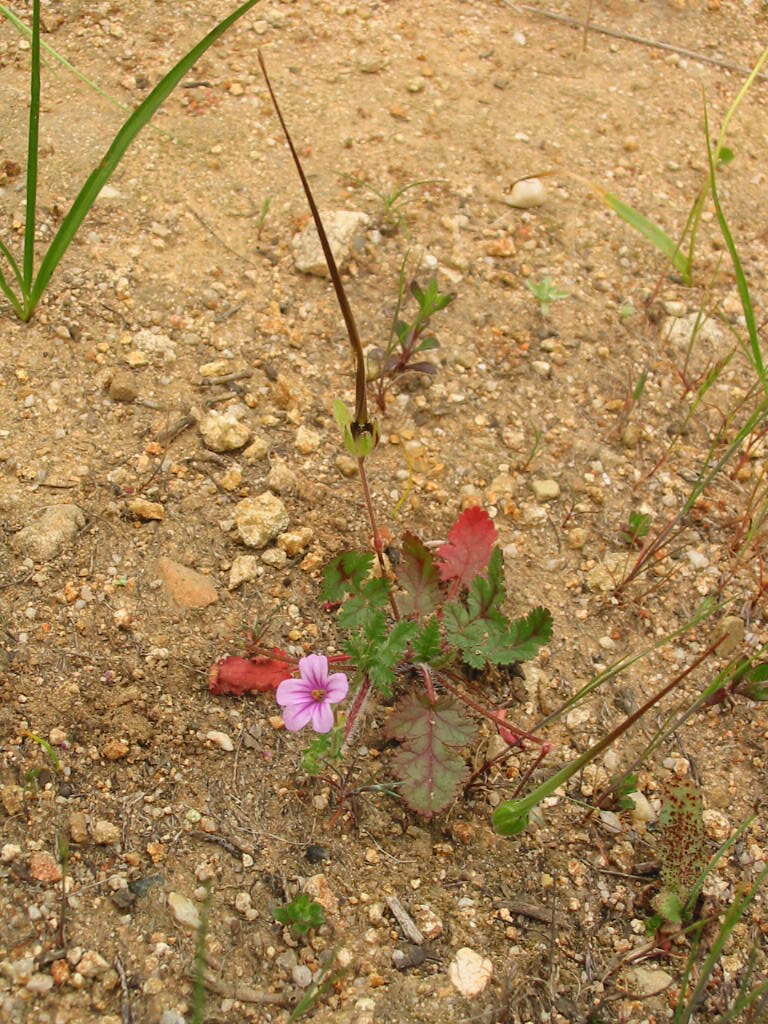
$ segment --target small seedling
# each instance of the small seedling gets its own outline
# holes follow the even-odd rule
[[[623,528],[621,534],[622,541],[630,547],[634,547],[644,538],[648,535],[650,529],[651,517],[649,514],[642,513],[638,511],[634,511],[630,513],[627,523]]]
[[[259,209],[258,215],[256,217],[256,233],[257,239],[260,239],[271,205],[271,197],[267,196],[263,201]]]
[[[319,903],[312,901],[306,893],[299,893],[293,900],[273,910],[273,916],[278,922],[289,927],[296,936],[304,936],[312,929],[318,928],[325,923],[325,914]]]
[[[443,179],[424,179],[411,182],[398,188],[393,188],[388,192],[376,188],[368,182],[352,179],[354,184],[364,188],[378,198],[382,205],[382,216],[380,222],[381,231],[386,234],[396,234],[402,227],[407,225],[405,208],[413,197],[406,195],[411,191],[424,185],[442,183]]]
[[[559,290],[553,283],[549,276],[545,276],[542,280],[538,282],[526,281],[526,286],[538,303],[542,317],[547,317],[549,313],[551,305],[555,302],[563,300],[569,297],[570,293]]]
[[[416,299],[418,309],[412,323],[400,318],[404,298],[403,279],[404,266],[401,272],[401,284],[389,343],[386,349],[373,349],[368,356],[367,379],[374,384],[376,402],[383,413],[386,408],[386,394],[394,379],[405,373],[412,372],[433,375],[438,371],[436,365],[428,360],[416,360],[416,355],[438,348],[438,342],[434,335],[426,333],[432,316],[447,307],[455,298],[454,294],[440,292],[435,277],[431,278],[423,290],[415,280],[410,284],[410,294]]]

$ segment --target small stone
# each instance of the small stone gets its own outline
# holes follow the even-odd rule
[[[354,211],[324,211],[323,216],[323,224],[336,264],[340,270],[349,259],[356,237],[360,237],[370,220],[366,213]],[[320,242],[313,222],[311,220],[302,232],[293,238],[292,245],[295,266],[300,272],[324,277],[330,276]]]
[[[314,452],[319,448],[321,440],[320,436],[317,432],[302,425],[297,428],[294,445],[300,454],[308,455]]]
[[[621,436],[622,445],[627,449],[632,450],[636,448],[640,440],[641,435],[641,431],[638,425],[633,423],[628,423],[624,429]]]
[[[274,568],[280,569],[286,565],[288,557],[284,551],[276,547],[272,547],[264,551],[261,556],[261,560],[266,564]]]
[[[275,459],[266,480],[267,485],[271,490],[281,494],[287,494],[292,493],[297,489],[298,481],[296,474],[290,469],[285,461],[281,459]]]
[[[18,857],[21,853],[21,847],[16,844],[5,843],[0,851],[0,862],[5,863],[10,863]]]
[[[259,461],[266,457],[269,451],[269,444],[264,438],[257,436],[252,440],[250,445],[243,451],[242,456],[249,464]]]
[[[583,548],[587,541],[588,537],[588,530],[582,527],[574,527],[567,533],[567,543],[570,548],[576,550]]]
[[[306,965],[302,964],[298,964],[292,969],[291,974],[294,983],[300,988],[306,988],[312,983],[312,973]]]
[[[124,355],[124,360],[127,365],[133,368],[137,368],[148,365],[149,359],[146,354],[137,350],[131,350]]]
[[[665,971],[657,968],[634,967],[629,971],[629,975],[633,982],[639,996],[649,997],[662,992],[671,986],[674,982],[673,977]]]
[[[182,607],[193,609],[205,607],[217,601],[218,597],[216,590],[210,578],[166,557],[158,559],[157,571],[164,584],[167,591],[176,603]]]
[[[249,547],[263,548],[289,526],[289,517],[284,502],[268,490],[257,497],[244,499],[236,505],[234,511],[237,528],[242,541]]]
[[[54,961],[51,965],[50,970],[54,983],[57,987],[66,983],[69,979],[71,974],[68,962],[64,959]]]
[[[541,503],[548,502],[557,499],[560,494],[560,487],[556,480],[549,479],[536,479],[532,481],[532,489],[537,500]]]
[[[722,843],[730,837],[732,831],[730,822],[723,812],[715,809],[710,808],[703,811],[702,818],[706,832],[710,839],[714,840],[718,843]]]
[[[234,749],[234,744],[231,738],[225,733],[215,730],[211,730],[206,733],[206,739],[216,745],[222,750],[226,752],[232,752]]]
[[[201,377],[207,379],[227,375],[230,371],[230,362],[224,358],[200,365],[198,371]]]
[[[551,375],[551,364],[542,360],[533,360],[531,364],[532,368],[537,374],[539,376],[543,378],[549,378]]]
[[[133,340],[136,348],[141,352],[153,357],[155,362],[172,363],[176,357],[176,350],[174,342],[166,335],[149,329],[141,329],[136,334]]]
[[[305,858],[312,864],[320,863],[324,860],[330,859],[330,853],[326,848],[318,844],[309,844],[305,851]]]
[[[305,883],[304,887],[304,891],[326,911],[331,916],[335,916],[338,912],[338,900],[331,888],[325,875],[323,874],[318,874],[308,878]]]
[[[684,302],[676,300],[668,300],[663,303],[665,312],[672,317],[683,317],[686,313],[686,305]]]
[[[694,549],[690,549],[685,553],[688,559],[694,569],[703,569],[709,566],[709,560],[705,554]]]
[[[279,548],[291,557],[295,556],[302,552],[310,543],[314,536],[314,531],[309,527],[302,527],[292,531],[281,533],[277,539],[277,544]]]
[[[450,980],[459,993],[467,998],[472,998],[482,993],[487,986],[492,976],[493,966],[490,960],[481,956],[469,947],[463,947],[458,950],[449,966],[448,972]]]
[[[426,940],[434,940],[443,934],[444,927],[442,921],[431,907],[427,904],[419,904],[414,909],[414,920],[419,930]]]
[[[595,566],[588,572],[586,580],[588,588],[593,591],[611,592],[622,578],[627,559],[626,555],[622,553],[612,553],[607,555],[602,563]]]
[[[51,884],[59,882],[62,877],[62,873],[60,865],[52,855],[46,852],[35,852],[30,855],[29,862],[29,874],[36,880],[46,884]]]
[[[206,447],[216,452],[224,452],[231,451],[241,448],[248,443],[252,435],[251,428],[240,420],[234,412],[230,411],[221,412],[214,410],[201,417],[198,426]]]
[[[713,318],[704,316],[694,312],[683,316],[670,316],[664,322],[662,329],[662,336],[669,342],[682,348],[688,348],[695,331],[696,344],[710,348],[718,349],[725,341],[724,328]]]
[[[529,178],[515,182],[506,200],[507,204],[513,207],[524,209],[541,206],[546,200],[546,190],[542,181],[537,178]]]
[[[200,926],[201,922],[198,910],[195,904],[185,896],[176,892],[170,892],[168,896],[168,904],[177,922],[182,925],[192,930],[197,930]]]
[[[83,977],[92,978],[99,976],[109,969],[110,966],[104,957],[94,950],[86,950],[78,962],[77,970]]]
[[[105,819],[101,819],[92,824],[91,833],[94,842],[98,845],[112,845],[119,842],[121,835],[120,829],[114,824]]]
[[[231,493],[235,491],[241,486],[243,478],[242,471],[239,466],[234,466],[230,467],[219,479],[220,486],[226,491]]]
[[[243,555],[235,558],[231,566],[228,589],[231,591],[235,589],[244,582],[252,580],[258,577],[259,573],[259,565],[256,556],[252,555]]]
[[[165,509],[162,504],[141,498],[133,498],[127,504],[128,511],[137,518],[143,521],[162,521],[165,517]]]
[[[33,973],[26,984],[26,989],[36,995],[45,995],[54,987],[54,980],[49,974],[43,973]]]
[[[108,391],[109,396],[112,400],[120,402],[129,403],[135,401],[138,396],[139,392],[133,375],[123,370],[116,370],[110,381]]]
[[[4,786],[0,792],[1,801],[8,816],[12,816],[20,812],[23,806],[24,800],[24,793],[22,787],[14,784]]]
[[[50,507],[36,520],[12,536],[11,543],[21,553],[37,561],[48,561],[60,553],[66,545],[72,542],[86,523],[85,517],[81,509],[72,504],[61,504]]]
[[[52,746],[60,747],[68,742],[68,735],[66,731],[58,727],[54,727],[49,732],[48,739]]]
[[[632,800],[633,806],[631,812],[631,816],[635,822],[644,824],[653,821],[656,817],[656,813],[645,795],[639,792],[634,792],[628,795],[628,799]]]
[[[744,644],[745,626],[743,620],[737,616],[730,615],[724,617],[717,628],[715,640],[722,636],[724,639],[715,651],[718,656],[729,656]]]
[[[366,863],[371,865],[375,865],[379,864],[380,860],[380,856],[378,852],[375,848],[368,848],[365,852],[364,856]]]
[[[357,461],[350,456],[344,455],[339,455],[335,461],[336,466],[342,475],[348,478],[354,477],[357,473],[358,469]]]
[[[167,1009],[160,1015],[159,1024],[187,1024],[186,1019],[180,1011],[173,1009]]]
[[[106,759],[112,761],[116,761],[126,757],[129,752],[129,745],[124,740],[115,738],[107,741],[101,749],[102,756]]]
[[[88,838],[87,819],[85,814],[80,811],[74,811],[69,816],[69,833],[71,841],[77,844],[81,844],[87,842]]]

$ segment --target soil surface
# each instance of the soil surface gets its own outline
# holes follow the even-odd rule
[[[679,934],[655,950],[644,929],[659,887],[655,825],[667,781],[688,774],[702,786],[709,853],[756,810],[758,814],[704,885],[705,943],[735,896],[765,867],[766,706],[744,699],[696,713],[644,763],[634,810],[584,816],[612,771],[628,767],[676,706],[685,708],[735,653],[755,656],[768,641],[762,553],[765,490],[763,437],[751,436],[633,581],[624,579],[758,403],[736,282],[710,203],[702,219],[692,287],[598,199],[593,184],[615,193],[677,236],[707,173],[701,90],[717,127],[745,75],[635,42],[582,31],[504,2],[443,0],[263,2],[208,51],[133,146],[90,213],[28,325],[0,307],[0,902],[0,1018],[10,1024],[176,1024],[191,1020],[196,921],[208,902],[206,1022],[283,1021],[311,989],[306,1016],[325,1023],[661,1021],[670,1019],[690,946]],[[212,696],[208,667],[246,649],[249,627],[291,654],[338,651],[341,639],[318,597],[325,562],[370,540],[360,489],[330,413],[333,398],[354,399],[350,352],[330,281],[297,269],[292,239],[309,224],[308,210],[257,67],[261,47],[321,210],[366,213],[351,242],[344,282],[366,345],[387,345],[402,263],[423,283],[432,275],[457,299],[434,320],[436,374],[410,374],[393,381],[368,473],[380,520],[396,544],[406,528],[440,541],[462,508],[481,503],[494,518],[504,552],[511,615],[544,603],[555,617],[553,641],[516,677],[480,679],[470,685],[530,731],[604,668],[684,627],[704,598],[726,603],[697,627],[667,641],[540,730],[553,749],[525,786],[532,786],[592,744],[701,655],[725,628],[729,639],[611,750],[543,806],[540,823],[513,840],[493,834],[492,809],[513,794],[536,757],[535,747],[513,753],[436,820],[422,820],[391,794],[367,789],[340,807],[333,786],[298,771],[307,736],[284,731],[272,695]],[[44,4],[45,40],[115,101],[135,107],[169,67],[230,9],[225,0],[65,2]],[[44,68],[37,259],[126,115],[49,57]],[[599,2],[590,6],[592,23],[751,68],[768,36],[768,17],[758,2]],[[721,198],[751,286],[758,324],[765,321],[768,255],[766,83],[747,94],[728,137],[736,158],[720,175]],[[6,22],[0,32],[0,211],[2,239],[21,252],[29,44]],[[766,896],[760,894],[734,933],[695,1020],[714,1021],[733,1004],[753,948],[756,981],[768,971]],[[366,787],[391,780],[386,702],[372,708],[355,740],[353,786]],[[305,887],[326,909],[327,924],[297,941],[271,914]],[[272,492],[269,543],[246,547],[237,529],[238,502]],[[547,193],[541,207],[508,206],[513,182],[538,173]],[[566,295],[543,313],[526,284],[547,278]],[[649,536],[631,545],[621,536],[632,511],[651,516]],[[501,747],[487,722],[469,759],[475,768]],[[415,945],[390,908],[397,899],[423,933]],[[552,0],[552,10],[583,21],[588,3]],[[475,996],[457,976],[457,962],[475,970]],[[691,339],[700,309],[712,316]]]

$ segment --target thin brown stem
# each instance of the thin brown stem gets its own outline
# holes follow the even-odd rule
[[[475,701],[461,689],[448,682],[446,678],[446,673],[444,669],[439,678],[439,682],[450,692],[478,714],[493,722],[498,726],[510,732],[519,738],[528,740],[539,745],[544,745],[545,741],[534,735],[526,732],[509,723],[503,716],[493,713]]]
[[[360,457],[358,461],[358,469],[367,512],[372,532],[374,549],[381,569],[382,576],[386,581],[387,573],[384,558],[383,547],[368,482],[364,458]],[[400,615],[396,600],[390,587],[389,594],[389,601],[395,620],[400,620]]]
[[[422,676],[430,703],[435,704],[437,700],[437,695],[429,666],[420,662],[417,666]]]

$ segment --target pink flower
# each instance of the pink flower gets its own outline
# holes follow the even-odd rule
[[[339,702],[346,697],[349,687],[347,676],[342,673],[328,674],[328,660],[324,655],[312,654],[299,661],[300,679],[287,679],[280,683],[276,692],[277,702],[284,708],[283,717],[286,728],[290,731],[298,731],[311,722],[313,730],[320,733],[328,733],[333,726],[333,713],[330,705]]]

